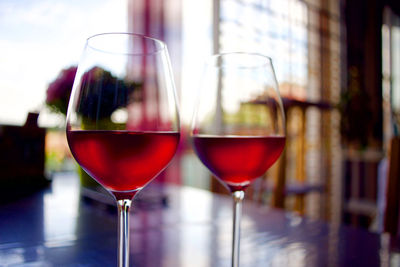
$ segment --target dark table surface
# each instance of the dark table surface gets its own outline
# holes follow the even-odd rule
[[[17,200],[0,206],[0,266],[116,266],[117,252],[117,219],[116,208],[88,200],[82,196],[77,175],[69,173],[56,174],[50,187],[23,199]],[[131,266],[230,266],[232,218],[232,203],[229,197],[213,194],[204,190],[169,185],[161,187],[154,182],[139,194],[139,200],[135,202],[137,207],[131,210],[131,233],[130,254]],[[241,266],[388,266],[399,261],[399,256],[389,250],[387,236],[370,233],[364,230],[341,226],[333,226],[326,223],[307,219],[245,201],[242,222],[241,257]]]

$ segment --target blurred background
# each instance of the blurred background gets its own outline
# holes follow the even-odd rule
[[[205,58],[214,53],[242,50],[262,53],[272,58],[287,116],[287,147],[280,160],[263,178],[256,181],[249,190],[246,199],[334,223],[343,223],[375,231],[383,231],[385,211],[391,207],[397,215],[399,208],[396,189],[399,173],[392,167],[400,164],[399,154],[392,144],[399,134],[400,104],[400,3],[395,0],[207,0],[200,1],[182,0],[64,0],[60,1],[40,0],[1,0],[0,7],[0,182],[12,188],[17,176],[29,187],[50,183],[52,173],[79,170],[70,154],[65,138],[65,90],[70,89],[73,74],[87,37],[100,32],[136,32],[163,40],[167,43],[171,58],[180,104],[182,128],[181,146],[174,161],[156,181],[192,186],[223,194],[227,192],[211,176],[192,151],[188,132],[193,105]],[[386,186],[393,183],[393,193]]]

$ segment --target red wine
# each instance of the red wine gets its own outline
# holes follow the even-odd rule
[[[71,151],[79,165],[101,184],[106,188],[112,191],[130,191],[140,189],[165,168],[174,155],[179,141],[179,132],[145,132],[123,131],[105,131],[101,130],[95,131],[73,130],[68,130],[67,135],[68,141]]]
[[[200,159],[212,173],[229,187],[231,191],[243,190],[249,185],[252,180],[261,176],[265,173],[278,158],[282,152],[285,144],[285,137],[281,136],[225,136],[199,135],[194,135],[193,138],[195,150]]]

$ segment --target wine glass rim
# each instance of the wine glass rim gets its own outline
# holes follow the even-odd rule
[[[86,46],[96,51],[103,52],[101,53],[116,54],[135,56],[148,56],[157,54],[165,50],[166,46],[165,42],[162,41],[158,39],[141,34],[129,32],[104,32],[106,33],[101,33],[95,34],[91,36],[86,39]],[[117,35],[124,36],[122,35],[130,36],[138,38],[142,38],[143,40],[147,40],[152,41],[160,46],[158,47],[160,48],[154,49],[154,51],[144,53],[126,52],[116,52],[110,51],[103,49],[98,48],[90,44],[91,40],[98,37],[105,36],[109,36],[112,35]]]
[[[263,58],[268,61],[266,63],[254,66],[246,66],[244,65],[239,67],[244,68],[248,68],[261,67],[267,65],[267,64],[272,65],[272,58],[263,54],[255,52],[235,51],[232,52],[224,52],[212,55],[211,58],[210,60],[209,58],[209,63],[214,61],[215,59],[220,58],[225,56],[238,55],[256,56],[262,58]],[[219,66],[216,67],[229,67],[229,65],[223,65]]]

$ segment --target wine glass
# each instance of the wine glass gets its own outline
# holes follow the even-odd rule
[[[175,88],[168,54],[166,46],[162,41],[136,34],[124,33],[103,33],[88,38],[77,71],[67,113],[67,138],[70,149],[75,159],[84,170],[114,196],[117,202],[119,223],[118,266],[129,266],[129,211],[133,197],[166,167],[175,154],[180,136],[180,127]]]
[[[246,189],[252,181],[263,175],[280,156],[285,146],[285,116],[271,59],[265,56],[254,53],[234,52],[214,55],[207,62],[201,84],[199,96],[193,117],[191,134],[195,151],[202,162],[231,193],[234,201],[233,222],[232,266],[239,266],[240,223],[242,202]]]

